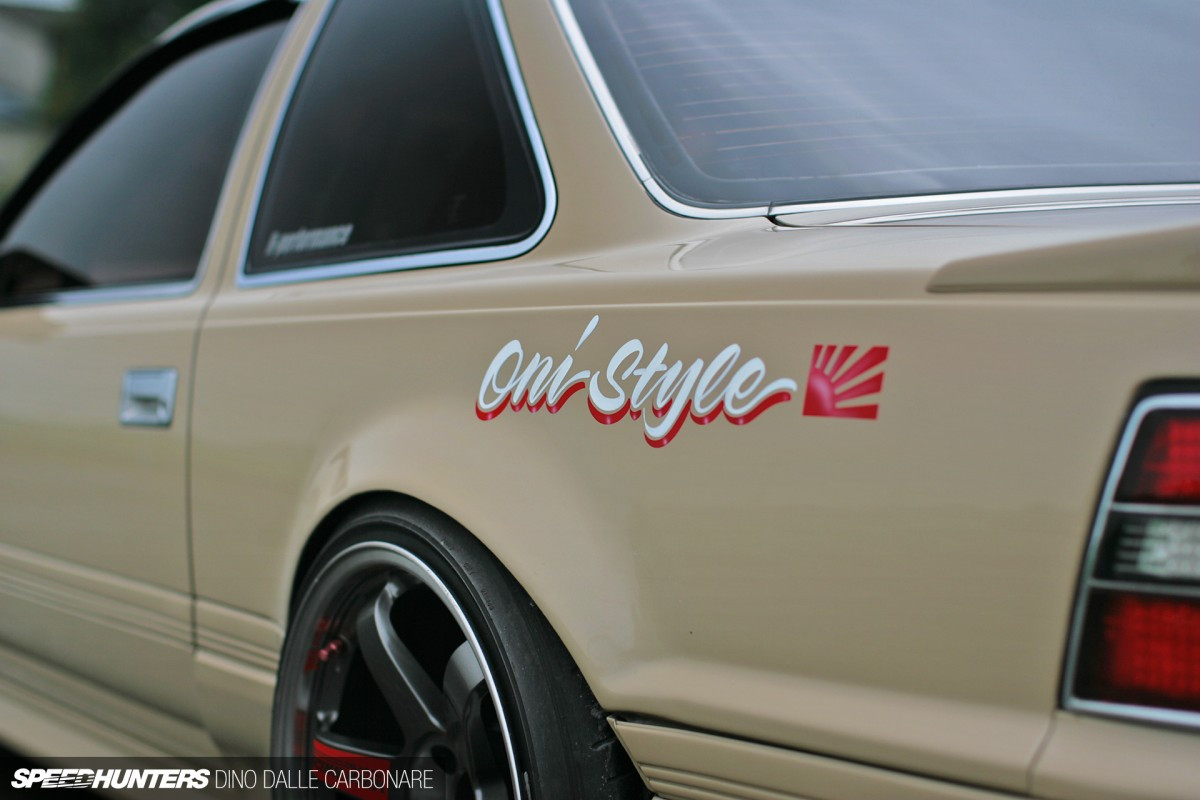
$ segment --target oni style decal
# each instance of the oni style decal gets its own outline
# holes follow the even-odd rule
[[[886,362],[889,347],[874,346],[857,356],[858,346],[815,345],[813,353],[803,408],[804,416],[814,416],[877,419],[879,404],[847,404],[851,401],[879,394],[882,390],[884,375],[883,369],[864,378],[868,373]]]
[[[642,423],[646,442],[657,449],[671,443],[687,421],[706,426],[722,417],[735,426],[749,423],[773,406],[791,401],[799,386],[793,378],[772,375],[762,357],[747,356],[738,344],[730,344],[708,359],[697,358],[689,362],[670,358],[668,343],[650,349],[639,338],[630,339],[615,350],[601,369],[578,368],[577,354],[597,327],[601,318],[596,314],[585,327],[573,351],[558,358],[536,352],[527,358],[522,342],[515,338],[500,348],[485,371],[476,403],[476,415],[483,421],[493,420],[505,410],[556,413],[577,393],[585,392],[590,413],[601,424],[610,425],[626,418]],[[820,358],[821,375],[831,388],[825,393],[810,374],[804,414],[875,419],[879,406],[842,407],[842,401],[879,392],[883,374],[867,378],[863,391],[852,381],[886,359],[887,348],[874,348],[839,375],[856,348],[846,348],[834,359],[832,350],[824,358],[819,346],[811,368],[815,373]],[[829,413],[809,412],[811,394],[813,409],[828,409]]]

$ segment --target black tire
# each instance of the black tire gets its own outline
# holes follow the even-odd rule
[[[436,767],[448,798],[482,800],[626,800],[648,796],[579,671],[539,610],[494,556],[452,519],[418,503],[375,502],[340,525],[304,577],[280,662],[272,724],[272,756],[309,758],[356,754],[394,759],[396,763]]]

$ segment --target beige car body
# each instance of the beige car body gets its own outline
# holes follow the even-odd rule
[[[297,569],[331,512],[381,491],[423,500],[461,522],[505,564],[554,625],[653,791],[665,798],[1190,798],[1200,793],[1197,733],[1078,714],[1060,708],[1060,680],[1082,556],[1115,442],[1138,386],[1154,379],[1200,376],[1197,196],[1182,190],[1058,198],[1060,209],[938,215],[899,222],[812,224],[804,217],[692,220],[665,211],[645,192],[611,133],[549,0],[504,0],[504,10],[558,190],[554,224],[531,252],[508,261],[253,287],[237,284],[257,182],[285,97],[326,3],[304,3],[262,90],[230,172],[196,287],[184,297],[41,305],[0,311],[0,643],[0,736],[38,755],[265,753],[273,687]],[[599,372],[629,339],[688,363],[712,359],[731,343],[799,390],[746,425],[685,423],[668,447],[648,447],[641,420],[599,425],[580,394],[554,414],[506,411],[485,423],[475,411],[486,369],[506,342]],[[807,417],[802,396],[815,345],[887,346],[877,420]],[[121,374],[135,365],[180,370],[175,422],[169,430],[131,430],[117,426]]]

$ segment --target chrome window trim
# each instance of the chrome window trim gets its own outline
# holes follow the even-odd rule
[[[4,310],[19,308],[55,306],[69,306],[96,303],[148,300],[188,297],[193,294],[202,281],[205,263],[203,256],[195,276],[190,280],[126,286],[100,287],[92,289],[87,288],[54,292],[3,307]]]
[[[172,24],[155,38],[154,44],[159,45],[167,43],[191,31],[223,18],[259,5],[265,5],[273,0],[212,0],[189,13]]]
[[[905,219],[938,217],[951,214],[942,208],[949,206],[977,206],[984,203],[1005,207],[1029,205],[1061,198],[1065,195],[1079,195],[1079,206],[1060,205],[1054,208],[1093,208],[1088,198],[1129,196],[1135,198],[1147,193],[1168,192],[1185,192],[1195,196],[1200,194],[1200,183],[1034,188],[903,196],[775,205],[712,207],[690,204],[671,195],[657,180],[646,165],[639,148],[593,56],[568,0],[551,0],[565,35],[609,127],[637,178],[651,198],[663,209],[679,216],[710,220],[789,215],[832,214],[837,222],[843,224],[890,221],[888,210],[903,206]],[[790,221],[792,225],[833,224],[825,220],[816,218],[808,222],[800,219]],[[999,209],[993,208],[972,213],[993,213]]]
[[[1048,188],[967,193],[955,195],[935,195],[867,201],[852,201],[857,205],[835,204],[812,204],[799,211],[772,210],[771,215],[776,223],[788,227],[803,227],[816,225],[845,226],[913,222],[980,215],[1127,207],[1189,205],[1200,204],[1200,184],[1157,185]],[[878,208],[885,213],[872,214]]]
[[[1073,694],[1082,637],[1082,629],[1087,603],[1093,588],[1111,588],[1122,582],[1093,577],[1103,535],[1114,506],[1130,506],[1114,502],[1116,490],[1128,460],[1136,436],[1146,416],[1158,410],[1200,410],[1200,394],[1170,393],[1147,397],[1137,404],[1127,420],[1108,474],[1092,528],[1074,602],[1066,662],[1061,690],[1061,704],[1067,710],[1126,719],[1200,729],[1200,713],[1077,698]],[[1136,584],[1138,592],[1157,593],[1154,585]],[[1195,596],[1195,592],[1182,587],[1173,591],[1175,595]]]
[[[557,193],[548,157],[519,66],[500,0],[486,0],[492,26],[509,79],[524,130],[533,153],[536,169],[544,190],[544,208],[538,224],[530,235],[518,241],[506,244],[467,247],[370,258],[291,268],[253,275],[246,274],[254,228],[259,215],[268,172],[274,157],[285,118],[301,78],[333,8],[339,0],[331,0],[325,8],[288,87],[273,124],[269,146],[260,165],[250,211],[243,234],[244,238],[235,282],[239,289],[290,284],[425,268],[482,263],[515,258],[532,250],[546,235],[557,211]]]

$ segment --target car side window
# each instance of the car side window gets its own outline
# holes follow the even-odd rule
[[[336,3],[298,84],[269,167],[246,266],[246,275],[432,251],[448,251],[522,241],[541,225],[546,198],[487,5],[483,0],[357,0]]]
[[[226,172],[249,106],[285,25],[280,21],[229,37],[182,56],[147,81],[78,146],[17,213],[0,248],[0,296],[6,304],[35,302],[74,290],[133,286],[188,281],[196,274]]]

